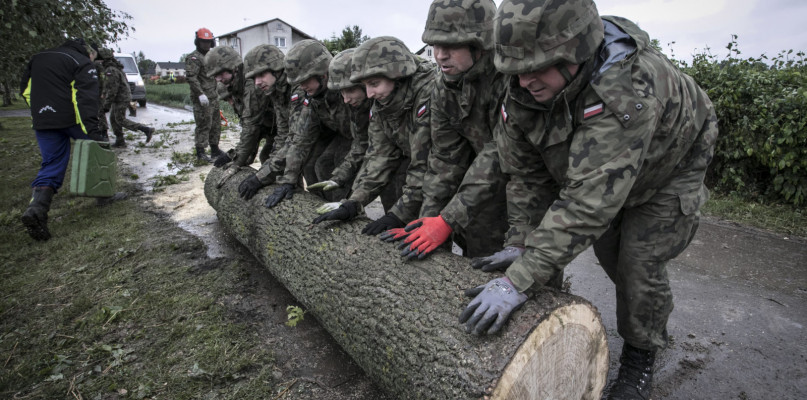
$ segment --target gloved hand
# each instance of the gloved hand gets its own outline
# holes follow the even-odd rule
[[[363,229],[361,233],[368,235],[376,235],[385,231],[389,229],[396,228],[401,228],[405,225],[394,213],[388,212],[387,214],[378,219],[367,224]]]
[[[243,180],[238,188],[239,192],[239,196],[245,200],[250,200],[258,191],[258,190],[264,186],[260,181],[255,174],[254,174]]]
[[[418,219],[408,224],[405,229],[409,234],[398,248],[403,250],[400,255],[409,259],[416,258],[423,259],[447,240],[453,230],[440,215],[436,217],[426,217]]]
[[[328,180],[316,183],[307,186],[308,190],[321,190],[327,192],[341,187],[341,185],[336,182],[332,180]]]
[[[486,284],[465,291],[466,296],[474,296],[474,298],[460,315],[459,322],[466,323],[466,332],[479,335],[486,331],[487,334],[494,334],[500,330],[512,312],[517,310],[527,301],[527,296],[518,292],[507,277],[492,279]]]
[[[525,248],[512,246],[507,246],[502,250],[486,257],[476,257],[471,260],[471,267],[475,269],[481,269],[485,272],[490,272],[498,270],[505,270],[522,254],[527,250]]]
[[[204,106],[208,106],[209,105],[209,101],[208,97],[204,94],[203,94],[198,97],[200,104]]]
[[[410,234],[403,228],[394,228],[386,231],[380,234],[379,237],[382,241],[389,242],[394,242],[405,238]]]
[[[273,193],[267,197],[264,205],[269,208],[271,208],[275,206],[285,199],[290,199],[293,197],[294,189],[294,184],[283,184],[276,188]]]
[[[340,207],[341,203],[339,202],[330,202],[324,204],[316,209],[317,214],[321,215],[329,212],[335,210]]]
[[[214,162],[214,166],[217,167],[221,167],[232,161],[232,158],[225,152],[218,156]]]
[[[336,209],[319,216],[312,221],[313,224],[317,224],[323,221],[330,220],[348,220],[358,215],[359,209],[359,204],[355,201],[345,201]]]

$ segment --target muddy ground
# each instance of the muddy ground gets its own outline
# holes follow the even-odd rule
[[[805,399],[807,394],[807,242],[802,238],[790,238],[711,219],[704,219],[692,245],[668,267],[676,306],[667,325],[672,341],[656,363],[654,399]],[[190,152],[193,145],[192,123],[166,128],[166,124],[193,120],[189,111],[150,105],[131,118],[158,128],[158,137],[165,134],[170,147],[156,148],[135,146],[141,135],[127,149],[116,150],[121,164],[137,177],[143,188],[142,200],[171,215],[179,226],[202,239],[207,246],[211,264],[221,257],[241,257],[248,266],[241,293],[234,293],[226,301],[234,314],[264,327],[266,345],[275,348],[284,377],[297,380],[324,399],[377,399],[385,397],[311,317],[295,329],[283,329],[286,318],[285,305],[296,304],[288,292],[218,226],[215,212],[207,203],[203,193],[203,178],[212,166],[197,167],[186,182],[169,186],[159,193],[151,190],[156,176],[174,174],[169,165],[172,152]],[[615,375],[622,342],[616,332],[614,290],[589,249],[573,261],[566,271],[572,282],[571,292],[590,300],[600,311],[607,330],[611,355],[611,378]],[[238,132],[228,131],[220,146],[226,150],[235,144]],[[381,210],[375,208],[370,211],[378,216]]]

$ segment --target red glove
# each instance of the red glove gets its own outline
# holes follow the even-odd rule
[[[424,258],[447,240],[453,230],[440,215],[436,217],[426,217],[418,219],[410,223],[403,229],[410,234],[399,247],[403,249],[401,255],[410,259],[416,256],[420,259]]]
[[[410,234],[403,228],[393,228],[387,230],[379,235],[379,237],[382,241],[389,242],[394,242],[407,237]]]

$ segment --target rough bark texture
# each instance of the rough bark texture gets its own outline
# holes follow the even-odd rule
[[[605,333],[597,311],[584,299],[568,294],[547,290],[530,300],[512,316],[500,335],[479,337],[467,334],[457,318],[469,300],[463,294],[464,289],[484,284],[494,276],[470,269],[468,260],[445,251],[439,251],[423,261],[403,262],[396,247],[359,233],[369,219],[361,218],[348,222],[327,222],[312,226],[316,208],[323,202],[317,197],[298,189],[293,198],[270,210],[262,204],[275,187],[263,188],[250,202],[239,199],[237,187],[253,170],[242,170],[217,188],[224,171],[214,167],[206,179],[205,194],[223,226],[251,251],[288,290],[308,309],[343,348],[381,387],[403,399],[553,398],[598,399],[608,372]]]

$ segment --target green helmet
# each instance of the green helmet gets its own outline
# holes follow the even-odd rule
[[[205,65],[208,77],[213,77],[224,71],[235,71],[238,65],[242,63],[239,53],[231,47],[227,46],[217,46],[209,51],[205,56]]]
[[[336,91],[353,87],[359,85],[350,81],[352,60],[355,49],[347,49],[337,54],[330,63],[329,72],[328,89]]]
[[[284,69],[284,55],[280,49],[272,45],[266,44],[262,44],[250,50],[244,57],[244,69],[246,78],[252,78],[267,71],[280,71]]]
[[[492,0],[434,0],[431,5],[422,39],[425,43],[432,45],[454,45],[469,44],[485,50],[491,50],[493,46],[493,22],[496,12],[496,7]]]
[[[574,64],[581,64],[593,56],[604,38],[602,22],[593,0],[503,0],[498,10],[494,24],[495,52],[494,61],[495,67],[502,73],[513,75],[536,71],[563,62]]]
[[[383,76],[391,80],[395,80],[409,76],[416,72],[417,64],[413,55],[402,41],[394,37],[388,36],[381,36],[369,40],[360,45],[355,51],[352,59],[351,74],[350,78],[351,82],[358,83],[365,79],[375,76]]]
[[[287,79],[290,84],[298,84],[313,76],[320,76],[327,75],[330,62],[333,57],[324,45],[324,44],[316,40],[306,39],[294,44],[285,57],[285,67],[287,75]]]
[[[98,57],[96,58],[103,60],[110,60],[114,58],[114,53],[111,49],[107,48],[99,48],[98,53]]]

